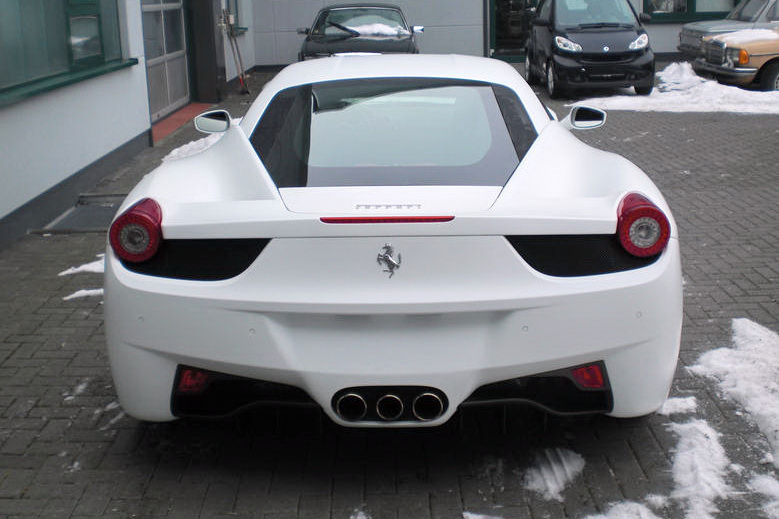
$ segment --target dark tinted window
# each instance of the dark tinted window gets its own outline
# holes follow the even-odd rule
[[[549,20],[551,11],[552,0],[542,0],[542,2],[538,9],[538,18],[544,20]]]
[[[737,6],[727,17],[727,19],[751,22],[756,21],[758,16],[768,2],[770,0],[745,0]]]
[[[635,16],[627,0],[557,0],[555,12],[557,26],[575,26],[591,24],[620,24],[633,25],[637,22]]]
[[[327,82],[290,88],[277,94],[267,108],[251,137],[251,142],[278,187],[308,187],[386,185],[504,185],[537,135],[517,95],[505,87],[480,82],[437,79],[414,79],[384,78]]]

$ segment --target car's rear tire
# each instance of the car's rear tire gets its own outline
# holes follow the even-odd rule
[[[775,91],[779,90],[779,62],[774,62],[766,67],[761,73],[761,80],[760,84],[761,90],[768,91]]]
[[[562,90],[557,80],[557,74],[555,68],[554,62],[550,60],[547,66],[546,83],[547,90],[551,98],[556,99],[562,96]]]
[[[533,72],[531,62],[529,48],[526,51],[524,63],[525,69],[525,76],[526,82],[530,85],[538,85],[539,81],[537,77]]]

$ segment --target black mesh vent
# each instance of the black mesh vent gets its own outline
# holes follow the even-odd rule
[[[617,272],[635,269],[647,266],[655,262],[660,255],[648,258],[639,258],[631,255],[622,248],[616,235],[553,235],[549,236],[506,236],[506,238],[525,261],[534,269],[544,274],[563,277],[585,276]]]
[[[463,406],[505,403],[526,403],[535,405],[553,413],[567,415],[610,412],[613,408],[613,398],[604,362],[596,362],[601,368],[606,385],[599,389],[587,389],[579,387],[571,377],[571,368],[487,384],[478,388],[463,402]]]
[[[256,259],[270,240],[266,239],[183,239],[181,240],[164,240],[157,254],[148,261],[141,263],[122,262],[127,269],[140,274],[160,277],[191,280],[212,281],[228,279],[237,276],[248,268]]]
[[[290,385],[242,377],[205,370],[198,370],[208,374],[209,381],[204,390],[193,394],[183,393],[177,389],[184,366],[179,366],[177,372],[171,398],[171,411],[174,416],[183,417],[215,418],[226,417],[256,406],[282,407],[287,406],[317,406],[304,390]]]

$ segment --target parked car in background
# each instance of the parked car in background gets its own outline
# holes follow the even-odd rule
[[[299,62],[310,58],[325,57],[340,53],[418,53],[419,49],[415,40],[415,34],[425,31],[423,26],[409,27],[401,10],[397,6],[382,4],[346,4],[342,5],[332,5],[320,10],[310,28],[299,28],[297,33],[306,35],[299,54]]]
[[[647,14],[638,15],[628,0],[541,0],[532,23],[531,35],[527,45],[525,67],[527,81],[532,84],[544,81],[551,97],[558,97],[565,91],[589,88],[611,88],[634,87],[637,94],[647,95],[652,91],[654,82],[655,58],[642,22],[650,20]]]
[[[105,320],[107,344],[116,390],[125,412],[141,420],[162,421],[182,417],[221,417],[255,406],[317,405],[337,424],[358,427],[423,427],[444,424],[463,406],[529,403],[560,414],[603,413],[620,418],[651,414],[665,402],[676,369],[682,322],[682,283],[678,234],[669,206],[651,179],[627,159],[586,145],[568,130],[597,128],[605,122],[605,112],[576,105],[562,121],[556,121],[513,67],[499,60],[471,55],[341,55],[291,64],[268,82],[239,123],[221,109],[196,117],[197,128],[223,136],[199,154],[165,162],[130,191],[111,226],[105,262]]]
[[[680,32],[678,50],[689,59],[695,59],[700,55],[702,42],[705,37],[742,30],[762,28],[768,29],[779,28],[779,0],[743,0],[723,20],[703,21],[689,23],[685,24]]]
[[[693,64],[694,69],[698,74],[714,76],[719,82],[744,86],[756,84],[763,90],[772,91],[779,90],[779,28],[774,30],[764,29],[749,29],[705,38],[702,45],[702,54]]]

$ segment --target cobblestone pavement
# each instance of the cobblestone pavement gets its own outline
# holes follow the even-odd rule
[[[655,503],[653,512],[664,519],[684,517],[684,501],[652,499],[647,496],[671,496],[674,486],[671,470],[678,438],[667,425],[689,420],[691,415],[620,420],[606,417],[558,418],[527,408],[468,410],[437,430],[366,431],[336,428],[315,411],[256,412],[230,421],[148,424],[126,417],[118,406],[106,360],[100,296],[63,301],[63,297],[83,288],[100,288],[100,274],[57,275],[64,269],[92,261],[104,248],[104,236],[92,234],[28,236],[0,254],[0,517],[100,518],[359,518],[463,518],[463,511],[503,518],[579,518],[608,511],[611,502]],[[748,491],[747,482],[755,473],[777,474],[761,460],[768,449],[764,437],[741,409],[718,393],[712,382],[686,372],[702,352],[730,344],[731,319],[743,316],[777,331],[777,249],[779,133],[776,116],[610,112],[605,128],[578,134],[583,140],[627,156],[645,170],[663,190],[679,223],[686,284],[681,360],[673,390],[675,396],[696,396],[699,406],[696,416],[705,420],[718,432],[729,459],[745,468],[728,474],[734,493],[717,501],[717,518],[761,518],[762,498]],[[574,451],[585,459],[584,471],[554,501],[525,488],[522,475],[541,458],[566,452]],[[143,153],[94,190],[98,192],[124,192],[171,148],[197,137],[188,127]],[[226,102],[237,116],[246,105],[243,97]],[[561,103],[552,103],[563,114]]]

